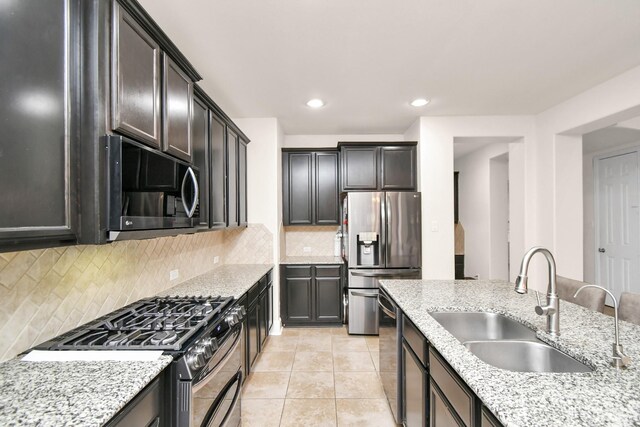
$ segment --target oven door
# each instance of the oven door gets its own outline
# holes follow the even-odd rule
[[[190,427],[216,427],[220,426],[235,427],[240,425],[240,395],[242,382],[241,361],[241,349],[240,345],[243,330],[241,322],[232,328],[223,343],[217,351],[210,364],[214,368],[203,377],[192,384],[192,402]]]

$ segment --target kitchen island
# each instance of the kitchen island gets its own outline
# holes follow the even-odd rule
[[[0,364],[0,426],[101,426],[106,424],[155,379],[173,360],[172,356],[162,355],[157,360],[135,361],[95,361],[33,362],[21,360],[21,356]],[[224,265],[209,272],[186,281],[162,293],[161,296],[200,296],[204,297],[225,296],[242,297],[271,269],[273,265]]]
[[[613,318],[565,301],[560,301],[560,336],[555,338],[546,333],[546,318],[535,314],[536,301],[534,294],[520,295],[513,292],[513,284],[502,281],[450,281],[382,280],[381,285],[395,301],[405,316],[410,319],[433,347],[504,426],[628,426],[640,424],[640,326],[620,321],[620,340],[633,363],[627,370],[617,370],[610,366],[614,336],[614,323]],[[514,372],[498,368],[481,361],[428,314],[436,311],[492,312],[502,314],[520,322],[536,331],[537,338],[593,368],[593,372],[581,373],[552,373]]]

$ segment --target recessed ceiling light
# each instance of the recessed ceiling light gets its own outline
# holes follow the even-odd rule
[[[411,103],[412,106],[417,107],[421,107],[427,105],[429,102],[429,100],[423,98],[420,98],[413,100]]]
[[[320,108],[324,106],[325,104],[323,100],[319,99],[315,98],[317,99],[312,99],[307,102],[306,105],[311,108]]]

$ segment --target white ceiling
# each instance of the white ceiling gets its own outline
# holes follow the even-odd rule
[[[640,0],[546,0],[526,1],[500,0],[249,0],[233,1],[211,0],[139,0],[205,78],[201,84],[231,117],[279,117],[286,134],[403,133],[418,116],[445,115],[531,114],[536,113],[640,64]],[[328,101],[321,110],[310,110],[304,103],[314,96]],[[430,98],[432,102],[423,108],[409,107],[408,102],[417,96]]]

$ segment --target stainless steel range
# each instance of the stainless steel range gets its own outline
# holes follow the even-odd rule
[[[172,406],[169,425],[182,427],[203,426],[238,426],[240,422],[240,409],[239,398],[242,381],[241,358],[242,319],[245,313],[244,307],[238,307],[232,298],[189,298],[158,297],[141,300],[37,346],[38,349],[59,350],[161,350],[174,356],[174,361],[170,367],[167,394]]]

